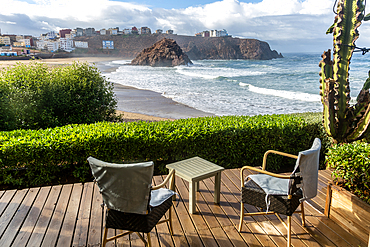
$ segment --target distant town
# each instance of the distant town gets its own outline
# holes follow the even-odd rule
[[[115,35],[151,35],[152,33],[151,29],[147,27],[142,27],[138,28],[134,27],[120,30],[119,27],[106,29],[96,30],[93,28],[60,29],[59,33],[54,31],[50,31],[37,37],[26,35],[2,34],[0,28],[0,56],[21,56],[34,55],[40,52],[49,52],[53,53],[58,52],[71,52],[77,48],[80,49],[85,49],[89,48],[88,42],[75,40],[76,38],[86,36],[106,36],[108,39],[101,41],[101,49],[114,49],[114,41],[109,40],[109,36]],[[208,30],[194,34],[195,36],[202,37],[219,37],[230,36],[225,29],[221,30]],[[174,34],[173,30],[164,31],[158,28],[153,34],[160,34],[164,33],[169,34]]]

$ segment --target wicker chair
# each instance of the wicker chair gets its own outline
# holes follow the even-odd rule
[[[162,188],[170,179],[173,175],[173,172],[169,174],[163,183],[157,186],[152,187],[151,185],[153,174],[154,166],[153,162],[148,162],[132,164],[114,164],[101,161],[89,156],[88,161],[103,198],[104,205],[106,209],[105,226],[103,234],[102,246],[105,247],[106,243],[113,240],[135,232],[146,246],[151,246],[150,232],[155,225],[168,222],[171,236],[173,234],[171,216],[172,196],[176,193],[168,189]],[[108,238],[107,237],[108,228],[127,230],[127,232]],[[167,211],[169,212],[168,218],[160,221]],[[147,233],[147,239],[146,241],[140,233]]]
[[[318,178],[319,158],[321,143],[320,139],[316,138],[310,150],[299,152],[298,156],[272,150],[267,151],[264,155],[262,169],[248,166],[244,166],[241,170],[241,183],[242,188],[241,209],[239,232],[242,230],[244,216],[248,216],[274,214],[278,217],[287,229],[287,246],[291,246],[291,217],[293,213],[301,213],[302,219],[302,226],[305,226],[304,208],[303,203],[306,200],[315,197],[317,193]],[[280,175],[266,171],[266,165],[267,155],[271,153],[281,155],[297,159],[296,165],[294,171],[289,175]],[[264,212],[244,213],[244,203],[264,209]],[[245,180],[243,173],[247,169],[261,174],[249,175]],[[282,219],[279,214],[287,215],[287,225]],[[301,211],[296,210],[301,204]]]

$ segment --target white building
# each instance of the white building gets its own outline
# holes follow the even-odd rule
[[[47,43],[47,47],[48,51],[54,52],[58,50],[60,47],[60,42],[58,41],[48,41]]]
[[[75,41],[74,44],[76,48],[88,48],[88,42],[79,41]]]
[[[116,29],[114,29],[110,28],[109,31],[110,29],[110,34],[113,35],[117,35],[118,34],[118,30]]]
[[[36,46],[38,50],[40,50],[47,49],[48,47],[48,41],[44,40],[39,40],[37,41],[36,42]]]
[[[100,31],[100,35],[106,35],[106,29],[101,29]]]
[[[228,34],[226,30],[224,29],[222,30],[210,30],[210,37],[221,37],[228,36]]]
[[[112,41],[108,41],[104,40],[102,41],[103,49],[114,49],[114,42]]]
[[[66,38],[60,38],[59,41],[60,45],[59,46],[60,49],[65,51],[70,52],[74,49],[73,46],[73,40]]]
[[[131,29],[127,29],[127,28],[123,30],[123,33],[126,35],[132,34],[131,33],[132,30]]]

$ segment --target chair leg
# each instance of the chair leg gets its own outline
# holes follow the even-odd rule
[[[105,227],[104,229],[103,236],[102,247],[105,247],[107,242],[107,236],[108,228]]]
[[[288,229],[287,230],[287,246],[290,247],[291,245],[291,216],[287,216]]]
[[[244,204],[245,203],[241,202],[240,219],[239,227],[238,231],[241,232],[243,223],[244,215]]]
[[[305,227],[305,219],[304,206],[302,201],[301,206],[301,214],[302,222],[302,226]]]
[[[151,240],[150,233],[151,232],[147,233],[147,246],[150,247],[151,247]]]
[[[169,213],[169,224],[170,234],[173,235],[173,230],[172,219],[172,215],[171,210],[172,206],[171,206],[168,211]]]

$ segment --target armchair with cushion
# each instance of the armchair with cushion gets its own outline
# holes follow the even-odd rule
[[[162,188],[170,179],[173,175],[173,172],[169,174],[163,183],[157,186],[151,186],[153,174],[154,166],[153,162],[148,162],[132,164],[115,164],[102,161],[92,157],[87,158],[93,175],[102,195],[103,201],[106,208],[105,226],[103,234],[102,246],[105,247],[106,243],[120,237],[136,232],[139,237],[146,246],[151,246],[150,231],[158,224],[169,222],[170,233],[173,234],[172,229],[171,215],[172,197],[175,193],[171,190]],[[119,229],[128,231],[107,239],[107,234],[108,228]],[[160,220],[167,211],[169,211],[169,217],[161,222]],[[145,240],[138,232],[147,233],[147,240]]]
[[[241,170],[241,183],[242,188],[241,209],[239,232],[242,230],[244,216],[274,214],[280,219],[287,229],[288,234],[287,239],[287,246],[291,246],[291,217],[293,213],[301,213],[303,226],[305,225],[304,210],[303,202],[308,199],[315,197],[317,193],[318,179],[319,157],[321,147],[321,143],[320,139],[316,138],[313,143],[312,147],[308,150],[299,152],[298,156],[277,151],[270,150],[265,153],[263,160],[262,169],[248,166],[244,166]],[[266,171],[266,166],[267,156],[272,153],[297,159],[295,167],[293,171],[290,175],[282,175]],[[261,208],[266,211],[248,213],[244,213],[244,203]],[[245,180],[243,174],[246,169],[261,173],[249,175]],[[279,214],[287,215],[287,224],[280,218]],[[301,211],[296,211],[299,205],[301,205]]]

